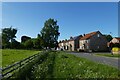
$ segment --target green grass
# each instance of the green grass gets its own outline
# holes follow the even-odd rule
[[[116,58],[120,58],[120,54],[113,54],[113,55],[110,53],[95,53],[95,55],[101,56],[112,57]]]
[[[118,72],[120,73],[120,70],[117,69],[109,66],[107,65],[96,63],[88,60],[84,58],[76,57],[75,55],[67,54],[64,52],[50,52],[45,58],[44,56],[44,60],[39,59],[39,61],[43,61],[41,63],[37,63],[37,64],[31,67],[31,71],[26,73],[30,73],[28,74],[32,76],[27,76],[27,79],[39,79],[44,80],[46,78],[118,78],[118,74],[119,75]],[[25,74],[26,72],[22,69]],[[24,73],[19,73],[22,74]]]
[[[2,67],[5,67],[14,63],[28,57],[39,52],[40,51],[30,50],[23,50],[9,49],[3,49],[2,52]]]

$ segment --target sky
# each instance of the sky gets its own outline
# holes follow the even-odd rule
[[[16,40],[21,41],[21,36],[25,35],[34,38],[38,37],[37,36],[37,34],[39,34],[41,30],[44,25],[44,22],[50,18],[52,18],[58,21],[60,35],[58,40],[69,39],[70,36],[77,36],[81,34],[86,34],[90,32],[98,31],[98,30],[103,34],[110,34],[110,32],[113,37],[117,37],[118,35],[118,3],[116,2],[3,2],[2,5],[2,28],[8,27],[12,26],[13,28],[17,28],[18,31],[16,35]]]

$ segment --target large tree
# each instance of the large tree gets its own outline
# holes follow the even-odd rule
[[[0,50],[2,47],[2,36],[0,32]]]
[[[17,37],[15,36],[17,32],[17,29],[11,27],[9,28],[3,28],[2,31],[2,44],[4,48],[10,48],[10,43],[13,41],[15,40],[13,39]]]
[[[51,18],[47,20],[44,24],[44,26],[41,31],[41,36],[44,42],[44,47],[48,48],[47,47],[50,49],[53,47],[56,47],[56,44],[59,42],[57,42],[59,34],[60,36],[59,30],[59,26],[57,25],[57,21],[53,19],[52,20]]]

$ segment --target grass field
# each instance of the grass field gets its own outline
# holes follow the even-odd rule
[[[32,80],[33,79],[39,79],[44,80],[46,78],[118,78],[118,71],[120,74],[120,71],[118,69],[105,65],[93,62],[88,60],[84,58],[80,58],[70,54],[66,54],[65,52],[50,52],[45,58],[44,56],[44,60],[39,59],[39,62],[42,61],[41,63],[37,63],[36,65],[32,66],[30,72],[25,72],[24,70],[22,71],[23,73],[19,73],[19,74],[23,74],[22,77],[25,76],[25,78]],[[28,73],[28,74],[25,75],[24,73]],[[28,75],[30,76],[27,76]]]
[[[110,53],[97,53],[94,55],[102,56],[111,57],[120,58],[120,54],[113,54],[113,55]]]
[[[22,50],[8,49],[3,49],[2,52],[2,67],[5,67],[14,63],[28,57],[39,52],[40,51],[28,50]]]

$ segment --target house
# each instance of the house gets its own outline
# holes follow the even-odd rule
[[[110,51],[111,51],[113,47],[120,47],[120,37],[117,37],[113,38],[110,42],[109,41],[107,45]]]
[[[77,50],[79,47],[79,40],[82,36],[83,35],[78,35],[80,36],[70,37],[69,42],[69,47],[70,51],[77,51]]]
[[[76,49],[79,48],[79,40],[82,36],[83,35],[78,35],[80,36],[70,37],[70,39],[66,40],[68,39],[60,41],[59,44],[59,48],[63,50],[74,51],[78,50]]]
[[[81,38],[80,37],[79,44],[79,50],[90,51],[107,51],[107,40],[102,34],[100,31],[95,31],[97,32],[92,32],[87,34],[83,34],[85,35]]]
[[[114,38],[109,42],[115,44],[116,43],[120,43],[120,37],[116,37]]]
[[[63,45],[64,40],[61,41],[60,40],[58,45],[59,49],[63,50],[64,48],[64,43]]]

